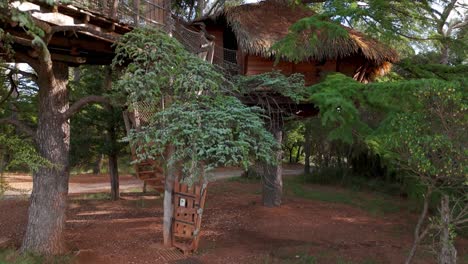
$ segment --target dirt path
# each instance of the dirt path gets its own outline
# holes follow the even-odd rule
[[[80,175],[72,175],[70,179],[69,188],[69,194],[92,193],[110,191],[109,176],[105,174],[96,175],[88,174],[82,174]],[[5,191],[5,196],[10,199],[16,196],[26,196],[30,195],[32,188],[32,179],[31,175],[25,174],[7,174],[6,179],[12,189]],[[121,192],[135,191],[143,189],[143,182],[131,175],[120,175],[120,188]],[[214,170],[213,180],[219,180],[241,176],[244,170],[230,166],[229,168],[219,168]],[[297,175],[303,173],[303,166],[299,165],[285,165],[284,172],[284,176]]]
[[[403,263],[412,239],[411,234],[417,216],[403,209],[382,215],[372,213],[349,204],[303,199],[296,196],[285,181],[284,204],[278,208],[266,208],[261,205],[261,182],[241,182],[222,179],[239,175],[240,170],[228,168],[215,171],[219,180],[210,184],[203,218],[201,243],[197,253],[184,259],[171,262],[161,248],[162,238],[162,200],[158,197],[132,193],[124,193],[121,200],[116,202],[75,194],[108,190],[107,176],[80,175],[72,177],[70,183],[71,192],[66,225],[66,241],[76,264],[172,263],[243,264],[265,263],[384,264]],[[16,195],[14,199],[0,201],[0,214],[0,238],[5,239],[12,247],[19,247],[25,229],[28,201]],[[321,193],[338,194],[347,191],[339,188],[310,185],[303,189],[310,193]],[[419,249],[416,264],[431,264],[436,262],[428,247]],[[121,180],[123,189],[137,191],[142,183],[130,176],[123,176]],[[458,239],[456,245],[459,250],[460,263],[467,263],[468,243],[467,239]],[[26,188],[31,185],[29,176],[13,175],[9,177],[15,187]],[[287,167],[287,174],[302,173],[302,167]],[[371,200],[378,199],[374,194],[366,193],[359,196]]]
[[[71,251],[76,255],[75,260],[76,264],[101,263],[123,264],[132,263],[225,263],[230,264],[243,263],[298,263],[397,264],[402,263],[411,242],[411,232],[416,216],[406,211],[402,211],[383,216],[373,215],[366,211],[348,205],[301,199],[294,196],[289,192],[285,193],[284,204],[279,208],[266,208],[261,205],[260,183],[244,183],[233,181],[221,181],[210,184],[202,228],[202,236],[198,253],[184,260],[174,261],[167,261],[161,251],[162,229],[162,200],[155,197],[124,194],[120,201],[112,202],[105,200],[84,200],[72,196],[69,205],[66,229],[66,241]],[[19,246],[24,232],[27,213],[27,200],[7,200],[0,202],[0,212],[9,212],[0,214],[0,237],[8,238],[14,246]],[[435,264],[435,258],[423,247],[419,252],[416,264]],[[462,264],[468,245],[467,240],[456,242]],[[326,190],[332,192],[340,192],[344,190],[338,188],[315,186],[311,185],[307,190],[319,192]],[[372,200],[372,194],[367,195]]]

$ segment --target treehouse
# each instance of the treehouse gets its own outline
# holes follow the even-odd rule
[[[31,0],[29,1],[9,1],[10,5],[16,7],[19,11],[29,13],[35,23],[45,34],[44,40],[51,54],[53,61],[65,63],[69,66],[77,66],[85,64],[104,65],[110,64],[114,55],[113,43],[122,35],[129,32],[136,26],[157,26],[164,27],[168,20],[167,4],[162,0],[136,0],[131,2],[114,0],[77,0],[61,2],[57,2],[53,5],[45,1]],[[15,62],[26,62],[38,57],[37,51],[31,45],[32,37],[26,34],[22,26],[16,21],[2,21],[0,23],[1,28],[12,35],[16,55]],[[4,58],[11,61],[11,58]]]
[[[297,6],[289,5],[277,0],[267,0],[258,3],[246,4],[233,7],[228,7],[214,14],[195,21],[205,23],[207,32],[215,37],[215,45],[213,63],[222,67],[232,74],[254,75],[277,70],[285,74],[300,73],[304,75],[306,84],[310,85],[319,82],[328,72],[340,72],[361,82],[367,82],[372,80],[377,76],[382,75],[389,71],[391,64],[397,60],[397,52],[355,30],[343,26],[350,36],[331,40],[320,37],[327,35],[326,29],[318,29],[316,33],[320,44],[310,48],[313,52],[312,56],[298,63],[293,62],[283,58],[275,65],[277,52],[271,47],[277,42],[285,37],[288,33],[291,25],[303,18],[314,16],[313,11]],[[306,40],[302,45],[310,45]],[[304,31],[304,36],[311,32]]]

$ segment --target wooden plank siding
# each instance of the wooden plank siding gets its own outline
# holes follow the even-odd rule
[[[224,31],[223,27],[219,26],[217,26],[207,25],[206,29],[209,33],[210,34],[215,37],[214,41],[215,45],[214,53],[213,64],[219,65],[223,65],[224,61],[224,55],[223,51],[224,47],[223,38],[223,31]]]
[[[348,62],[340,64],[336,60],[332,60],[323,62],[310,61],[298,63],[286,62],[280,62],[275,65],[274,60],[252,55],[248,55],[245,61],[246,64],[245,69],[245,75],[255,75],[277,70],[288,76],[293,73],[300,73],[304,75],[306,86],[320,82],[327,73],[339,71],[349,76],[353,75],[356,69],[356,63],[352,62]]]
[[[165,15],[164,4],[164,0],[151,0],[149,4],[148,3],[149,18],[151,21],[155,21],[162,24],[165,24],[166,17]]]

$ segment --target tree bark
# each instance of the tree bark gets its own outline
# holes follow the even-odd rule
[[[99,154],[96,161],[95,162],[94,166],[93,167],[93,174],[96,175],[100,174],[101,173],[102,165],[103,155]]]
[[[111,117],[108,122],[107,127],[108,144],[110,148],[110,153],[108,154],[109,164],[108,162],[111,188],[111,200],[116,201],[120,199],[119,186],[118,160],[119,152],[117,144],[118,144],[118,140],[117,136],[116,127],[117,121],[113,120],[116,115],[114,113],[114,108],[110,105],[106,105],[106,107],[110,117]],[[109,91],[111,86],[111,81],[110,70],[104,84],[107,88]]]
[[[292,164],[293,162],[293,146],[292,148],[288,148],[289,154],[289,163]]]
[[[300,145],[299,144],[296,154],[295,162],[298,163],[300,158],[300,156],[302,153],[302,146]]]
[[[172,196],[175,182],[176,174],[176,168],[174,164],[169,164],[166,169],[165,182],[165,187],[163,207],[164,212],[163,219],[163,234],[164,246],[168,247],[172,247],[172,236],[171,232],[172,228],[173,208],[173,198]],[[173,156],[174,152],[174,146],[169,146],[167,150],[167,154],[166,160],[169,160]]]
[[[263,180],[263,202],[264,206],[269,207],[277,207],[281,205],[282,199],[282,189],[283,185],[282,178],[282,150],[280,147],[275,154],[277,163],[273,165],[266,164],[265,166]],[[271,132],[277,141],[279,146],[281,146],[282,140],[282,127],[279,125],[271,128]]]
[[[410,264],[415,256],[418,245],[428,232],[429,229],[427,227],[422,233],[421,231],[423,224],[426,219],[428,211],[429,205],[430,197],[432,194],[432,187],[428,187],[428,188],[425,194],[423,208],[420,215],[416,226],[414,231],[414,235],[412,247],[405,261],[405,264]]]
[[[65,226],[69,173],[69,161],[70,127],[68,121],[63,118],[63,114],[69,107],[67,87],[68,77],[68,67],[65,63],[54,62],[47,65],[34,68],[38,74],[39,97],[38,126],[36,136],[38,144],[38,151],[41,156],[51,162],[54,166],[41,168],[33,174],[33,189],[31,195],[27,226],[21,250],[23,252],[32,252],[44,255],[57,255],[65,252],[63,231]]]
[[[305,129],[304,136],[305,140],[304,145],[305,163],[304,170],[304,174],[306,175],[310,175],[311,171],[310,170],[310,166],[311,146],[311,138],[312,128],[310,124],[309,123],[311,122],[307,122],[305,125]]]
[[[120,199],[119,187],[119,183],[118,162],[118,156],[115,152],[113,153],[112,153],[108,156],[109,160],[109,170],[111,189],[111,200],[116,201]]]
[[[260,162],[254,162],[256,163],[250,166],[249,166],[248,170],[244,172],[241,176],[242,177],[253,179],[262,177],[264,173],[264,164],[263,164]]]
[[[198,0],[197,3],[197,15],[196,13],[197,18],[199,18],[203,17],[204,13],[203,12],[205,8],[206,5],[205,0]]]
[[[439,238],[440,247],[438,257],[438,264],[456,264],[457,260],[457,252],[454,246],[451,236],[451,232],[450,227],[451,223],[451,219],[450,200],[448,195],[444,194],[442,197],[440,206],[441,228]]]

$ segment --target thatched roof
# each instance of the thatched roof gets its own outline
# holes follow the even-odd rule
[[[290,26],[299,20],[306,17],[310,17],[314,15],[314,11],[297,6],[288,5],[276,0],[267,0],[258,3],[246,4],[233,7],[228,7],[210,16],[199,19],[198,21],[219,21],[224,18],[236,36],[239,47],[243,52],[254,55],[259,55],[265,57],[270,57],[276,55],[276,51],[271,49],[272,45],[283,38],[288,34]],[[363,34],[350,28],[342,26],[349,32],[349,37],[325,41],[320,47],[311,47],[313,51],[312,58],[317,60],[342,58],[349,56],[362,54],[365,58],[375,66],[379,67],[398,60],[398,54],[394,50],[371,38],[367,37]]]

